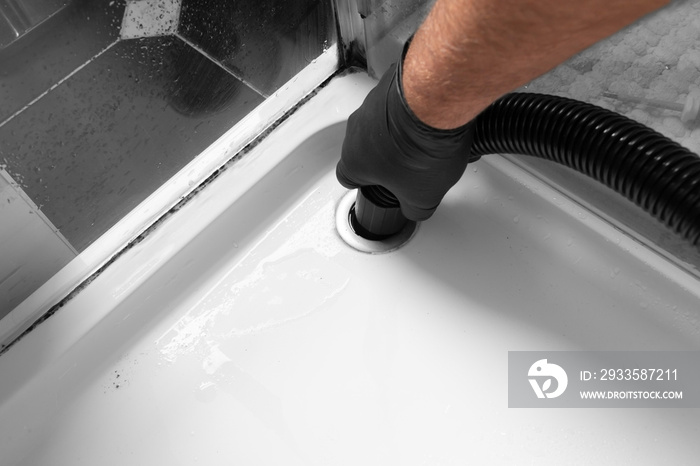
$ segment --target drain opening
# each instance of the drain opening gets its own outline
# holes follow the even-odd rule
[[[362,205],[364,196],[358,196],[358,190],[351,190],[343,197],[338,205],[336,216],[336,228],[342,239],[350,246],[359,251],[374,254],[390,252],[400,248],[412,238],[417,230],[417,222],[409,221],[404,218],[395,221],[390,208],[388,218],[381,216],[387,213],[380,208],[379,215],[376,210],[369,209]],[[372,218],[363,217],[364,223],[373,227],[373,232],[362,226],[358,218],[358,210],[360,215],[372,215]],[[378,227],[377,222],[382,222]]]

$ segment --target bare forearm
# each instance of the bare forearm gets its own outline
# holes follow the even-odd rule
[[[437,128],[453,128],[466,124],[494,100],[553,68],[571,56],[649,13],[667,4],[667,0],[437,0],[429,16],[417,32],[405,58],[403,72],[403,85],[406,100],[413,111],[422,121]]]

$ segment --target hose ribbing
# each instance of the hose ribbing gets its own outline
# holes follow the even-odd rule
[[[659,133],[633,120],[608,110],[583,102],[555,96],[526,93],[513,93],[505,96],[495,102],[476,118],[472,155],[477,156],[498,153],[528,155],[553,161],[574,169],[593,178],[621,194],[642,208],[695,246],[700,248],[700,157]]]

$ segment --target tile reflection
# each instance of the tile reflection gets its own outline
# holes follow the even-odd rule
[[[120,41],[36,103],[0,128],[0,160],[42,211],[79,252],[119,220],[247,113],[262,101],[261,97],[230,74],[177,38],[173,36]]]
[[[118,39],[125,0],[72,0],[59,12],[0,51],[0,124],[93,57]]]
[[[233,2],[226,0],[183,0],[178,34],[218,61],[237,76],[264,95],[271,94],[323,52],[329,41],[335,41],[335,32],[331,2],[319,0],[297,0],[282,2],[275,0],[240,0]]]

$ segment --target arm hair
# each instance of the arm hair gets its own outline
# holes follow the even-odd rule
[[[470,121],[493,101],[545,73],[580,51],[667,4],[666,0],[437,0],[428,16],[416,33],[404,61],[403,84],[406,101],[418,118],[433,127],[445,129],[458,127]]]

